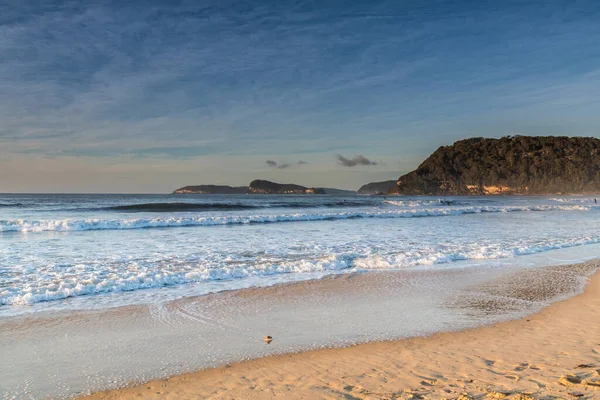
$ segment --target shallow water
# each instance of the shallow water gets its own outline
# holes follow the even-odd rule
[[[524,267],[516,264],[491,267],[471,266],[467,268],[429,269],[349,274],[319,280],[226,292],[165,302],[92,311],[41,313],[0,319],[0,344],[5,362],[0,365],[0,391],[8,398],[63,398],[92,391],[118,387],[251,358],[326,347],[337,347],[378,340],[389,340],[473,327],[523,316],[537,311],[554,301],[565,298],[581,291],[586,277],[599,266],[593,263],[555,267]],[[270,334],[275,340],[267,346],[261,339]],[[535,256],[526,256],[531,266],[536,263]],[[564,261],[570,257],[566,254],[555,254]]]
[[[59,398],[265,355],[413,336],[471,327],[521,316],[581,291],[591,267],[546,267],[590,260],[600,255],[600,210],[591,197],[491,197],[445,198],[298,196],[243,196],[0,195],[0,348],[4,362],[0,364],[0,392],[7,398]],[[268,347],[261,339],[268,334],[276,338]]]
[[[0,195],[0,316],[71,307],[108,307],[147,301],[156,297],[205,294],[213,291],[307,279],[326,274],[367,270],[424,267],[467,260],[492,260],[600,243],[600,209],[590,197],[486,197],[426,198],[351,196],[208,196],[168,195],[164,196],[102,195]],[[79,302],[61,300],[83,297]]]

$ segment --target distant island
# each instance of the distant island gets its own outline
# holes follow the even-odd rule
[[[248,193],[248,186],[241,186],[235,187],[223,185],[196,185],[194,186],[186,186],[178,189],[173,192],[173,194],[243,194]]]
[[[323,193],[329,195],[346,196],[350,196],[355,195],[358,193],[357,192],[353,190],[348,190],[332,188],[320,187],[315,189],[325,192]]]
[[[282,184],[264,180],[254,180],[247,186],[239,186],[235,187],[223,185],[205,185],[185,186],[174,191],[173,194],[339,194],[354,194],[355,192],[329,188],[309,188],[294,184]]]
[[[359,194],[386,194],[392,190],[397,186],[397,180],[390,180],[388,181],[378,182],[374,182],[366,184],[360,187],[358,191]]]
[[[249,193],[262,194],[325,194],[325,191],[321,189],[309,188],[302,186],[294,184],[281,184],[269,181],[263,180],[255,180],[250,183],[248,189]]]
[[[415,170],[400,177],[389,193],[413,195],[495,195],[514,194],[531,195],[554,194],[583,194],[600,192],[600,139],[588,137],[550,137],[509,136],[498,139],[474,138],[457,141],[453,145],[440,147]]]
[[[395,180],[369,183],[359,187],[358,194],[392,194],[415,195],[508,195],[512,194],[527,195],[600,193],[600,139],[590,137],[538,136],[507,136],[499,139],[477,137],[458,141],[451,145],[440,147],[413,171]],[[282,184],[264,180],[254,180],[247,186],[204,185],[188,186],[175,190],[174,194],[310,194],[353,195],[358,192],[329,188],[306,187],[294,184]]]

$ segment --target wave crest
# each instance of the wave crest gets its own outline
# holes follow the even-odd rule
[[[364,218],[401,218],[455,216],[459,215],[484,213],[521,212],[548,211],[587,211],[600,209],[598,206],[578,205],[553,206],[549,205],[540,205],[536,206],[490,206],[414,209],[382,211],[368,211],[284,214],[246,215],[171,217],[134,218],[128,219],[86,219],[40,220],[0,220],[0,232],[28,232],[61,231],[112,230],[202,226],[234,225],[289,222],[337,220]]]
[[[204,282],[290,274],[313,273],[334,273],[347,270],[397,269],[451,263],[458,261],[508,258],[564,248],[600,243],[600,236],[590,236],[557,241],[550,241],[542,244],[530,243],[526,245],[509,244],[505,245],[483,246],[442,251],[431,248],[426,251],[405,252],[394,254],[366,256],[354,253],[336,254],[324,257],[293,260],[281,260],[263,261],[253,264],[244,263],[239,265],[223,264],[206,262],[194,263],[188,261],[179,264],[169,261],[169,267],[165,268],[164,264],[132,262],[118,274],[105,274],[107,265],[100,266],[75,264],[64,265],[59,269],[52,269],[48,275],[59,274],[56,279],[40,278],[38,273],[33,271],[25,271],[26,274],[34,274],[33,281],[26,285],[7,287],[0,291],[0,305],[25,305],[74,297],[115,292],[124,292]],[[82,268],[86,271],[81,273]]]
[[[120,205],[98,208],[87,208],[77,209],[74,211],[109,211],[132,212],[191,212],[214,211],[224,211],[247,210],[277,208],[334,208],[357,207],[365,207],[377,205],[375,202],[344,200],[321,202],[276,202],[256,204],[230,203],[219,202],[209,203],[194,203],[178,202],[156,203],[148,203]]]

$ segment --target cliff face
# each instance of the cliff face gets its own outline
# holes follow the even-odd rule
[[[390,181],[376,182],[369,183],[364,185],[359,188],[358,193],[363,194],[383,194],[387,193],[391,190],[395,189],[397,182],[395,179]]]
[[[516,136],[497,139],[474,138],[459,141],[450,146],[440,147],[415,170],[399,178],[397,186],[390,191],[394,193],[417,195],[476,195],[499,194],[549,194],[566,193],[575,194],[600,192],[600,139],[577,137],[537,137]]]
[[[248,187],[244,186],[239,187],[235,187],[222,185],[197,185],[193,186],[186,186],[176,190],[172,193],[177,194],[243,194],[248,193]]]
[[[249,190],[250,193],[265,194],[325,194],[324,190],[320,189],[312,188],[307,188],[299,185],[291,184],[281,184],[264,180],[255,180],[250,183]]]

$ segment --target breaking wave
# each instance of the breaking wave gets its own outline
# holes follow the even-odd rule
[[[21,203],[0,203],[0,208],[18,207],[22,207],[24,205]]]
[[[341,212],[250,215],[244,215],[172,217],[158,217],[119,219],[71,219],[49,220],[0,220],[0,232],[26,232],[108,230],[204,226],[233,225],[290,222],[337,220],[368,218],[401,218],[455,216],[459,215],[485,213],[552,211],[588,211],[600,209],[598,206],[586,205],[537,205],[535,206],[483,206],[410,209],[382,211],[363,211]]]
[[[593,198],[578,198],[571,197],[567,198],[554,198],[548,199],[551,201],[566,204],[595,204],[597,203],[597,199]]]
[[[130,212],[168,212],[191,211],[205,211],[228,210],[239,210],[254,209],[258,207],[251,205],[223,203],[209,203],[205,204],[201,203],[146,203],[144,204],[123,205],[117,206],[113,206],[102,208],[104,210]]]
[[[241,210],[247,210],[271,208],[332,208],[355,207],[364,207],[373,206],[378,204],[374,202],[358,201],[350,201],[338,200],[340,201],[322,202],[278,202],[254,204],[232,203],[190,203],[180,202],[158,203],[149,203],[109,206],[110,207],[97,208],[77,209],[80,211],[94,211],[98,210],[128,212],[189,212]]]
[[[404,207],[429,206],[446,206],[467,205],[467,202],[458,202],[454,200],[436,199],[438,200],[384,200],[385,203],[392,205]]]
[[[27,285],[21,285],[0,290],[0,305],[26,305],[75,297],[116,292],[125,292],[206,282],[301,273],[333,273],[348,270],[396,269],[443,264],[467,260],[479,260],[507,258],[566,248],[600,243],[600,235],[561,240],[550,240],[545,243],[531,243],[524,245],[513,244],[486,246],[475,245],[460,249],[442,251],[432,248],[424,250],[374,256],[366,256],[354,253],[337,254],[325,257],[294,260],[264,260],[250,264],[245,263],[237,265],[206,262],[179,262],[175,260],[168,260],[163,263],[132,262],[118,269],[102,264],[77,264],[63,265],[59,268],[46,267],[45,274],[32,273],[25,268],[24,272],[31,279]],[[119,271],[107,274],[106,270]]]

